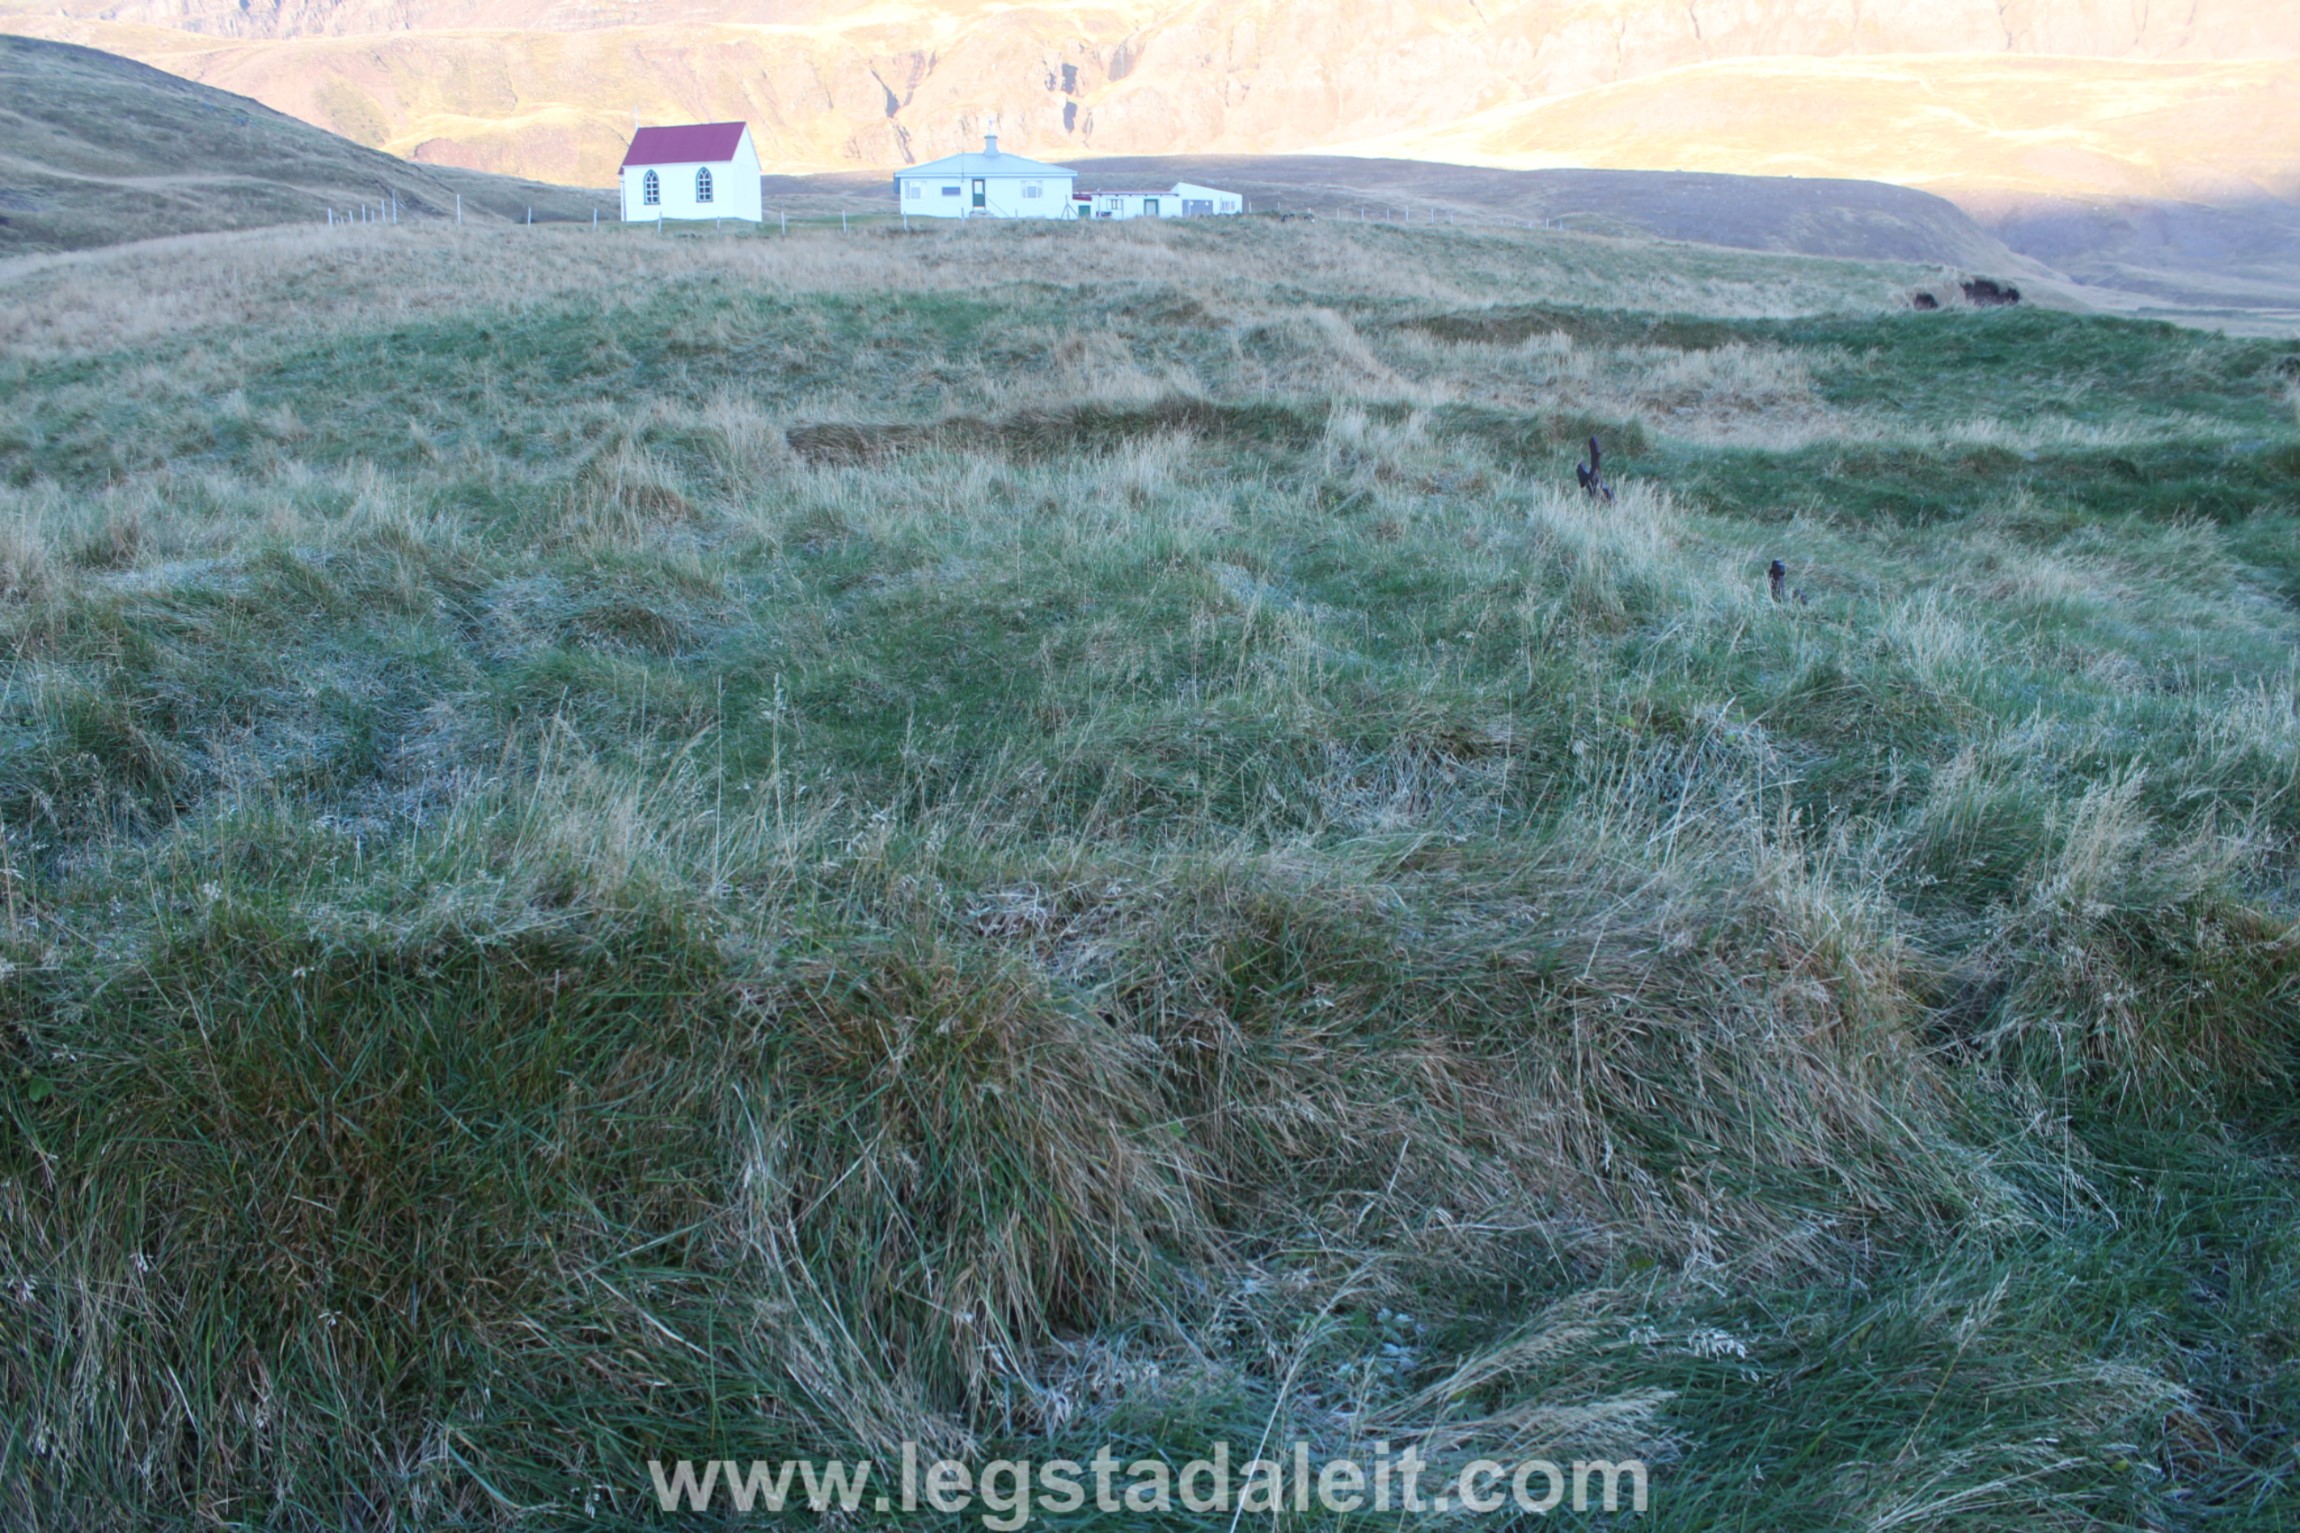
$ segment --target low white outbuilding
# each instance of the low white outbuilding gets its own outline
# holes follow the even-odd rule
[[[1170,191],[1178,205],[1178,215],[1186,217],[1235,215],[1244,211],[1244,200],[1240,194],[1186,182],[1177,182]]]
[[[1081,191],[1075,194],[1079,217],[1096,219],[1167,218],[1233,215],[1243,212],[1242,195],[1192,183],[1178,182],[1169,187]]]
[[[655,222],[660,220],[737,218],[756,222],[762,219],[761,165],[746,123],[735,122],[647,127],[637,129],[620,170],[623,219],[628,222]]]
[[[897,172],[894,177],[898,210],[908,216],[963,218],[1071,218],[1074,171],[1000,151],[996,135],[987,135],[984,150],[948,156]]]

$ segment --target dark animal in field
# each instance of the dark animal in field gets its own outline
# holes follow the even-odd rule
[[[1589,440],[1589,461],[1585,464],[1577,463],[1576,468],[1578,482],[1584,493],[1592,497],[1600,497],[1609,504],[1614,501],[1614,492],[1601,474],[1601,444],[1594,434]]]
[[[1928,312],[1937,310],[1941,307],[1938,298],[1930,292],[1919,291],[1910,299],[1914,310]]]
[[[1977,307],[2013,306],[2022,302],[2022,295],[2017,287],[1986,278],[1976,278],[1962,282],[1962,290],[1967,301]]]
[[[1783,561],[1776,558],[1770,562],[1767,572],[1771,599],[1777,603],[1792,600],[1799,604],[1807,604],[1806,594],[1800,589],[1789,587],[1787,583],[1787,567]]]

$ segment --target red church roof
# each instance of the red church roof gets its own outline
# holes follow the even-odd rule
[[[732,159],[746,129],[745,122],[731,122],[639,128],[622,163],[623,168],[655,165],[722,162]]]

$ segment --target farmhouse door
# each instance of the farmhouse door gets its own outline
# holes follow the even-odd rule
[[[1158,198],[1144,198],[1143,209],[1144,216],[1153,217],[1160,216],[1160,202]]]
[[[986,205],[986,182],[982,179],[973,179],[972,184],[972,195],[971,199],[972,207],[976,209],[983,209]]]

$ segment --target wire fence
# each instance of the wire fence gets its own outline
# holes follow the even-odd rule
[[[912,214],[906,209],[881,210],[768,208],[755,220],[743,215],[672,218],[658,208],[631,218],[621,206],[600,201],[579,214],[563,208],[546,209],[540,219],[534,205],[521,205],[503,221],[524,225],[587,225],[590,230],[638,229],[661,235],[735,234],[789,234],[794,221],[802,230],[834,225],[843,233],[899,226],[906,233],[973,223],[1058,223],[1217,222],[1226,218],[1347,223],[1414,228],[1512,229],[1530,232],[1606,232],[1589,226],[1602,215],[1586,214],[1528,216],[1488,210],[1367,202],[1315,205],[1287,209],[1274,199],[1272,207],[1248,207],[1235,214],[1158,214],[1018,219]],[[392,191],[376,198],[324,209],[323,218],[328,227],[350,229],[400,225],[407,222],[464,224],[471,217],[500,218],[479,207],[467,209],[460,193],[449,207],[408,206]]]

